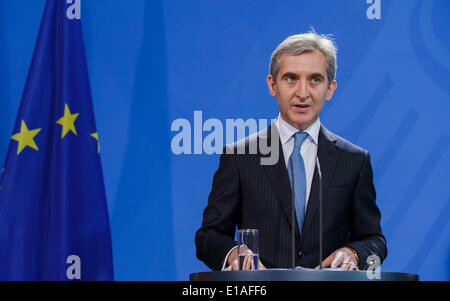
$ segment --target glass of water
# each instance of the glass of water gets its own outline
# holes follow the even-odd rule
[[[259,254],[259,230],[255,229],[239,229],[238,232],[238,252],[239,266],[239,270],[258,270]]]

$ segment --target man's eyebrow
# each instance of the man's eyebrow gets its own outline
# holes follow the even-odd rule
[[[291,77],[298,77],[298,75],[292,72],[287,72],[283,74],[282,73],[282,78]]]
[[[320,73],[314,73],[310,75],[309,78],[314,78],[319,77],[323,79],[325,78],[324,75],[323,75]]]

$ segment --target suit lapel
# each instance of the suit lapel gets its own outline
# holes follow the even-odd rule
[[[290,185],[281,143],[278,132],[273,123],[259,136],[259,139],[267,139],[266,145],[271,145],[272,138],[278,139],[279,149],[279,159],[275,165],[262,165],[269,179],[270,183],[289,225],[292,227],[292,218],[291,214],[292,206],[291,186]],[[318,149],[317,154],[321,166],[322,176],[322,181],[323,197],[325,198],[327,187],[336,166],[339,155],[335,145],[336,139],[332,133],[328,131],[325,127],[321,125],[318,141]],[[314,218],[319,206],[319,182],[317,170],[315,169],[311,186],[311,190],[309,198],[302,231],[302,238],[314,222],[319,220]],[[300,238],[297,222],[295,219],[296,239]],[[272,127],[275,127],[276,137],[272,137],[271,131]]]
[[[325,199],[328,184],[332,176],[338,160],[339,153],[335,145],[336,139],[333,134],[321,125],[319,134],[317,155],[320,163],[322,175],[322,180],[323,198]],[[317,169],[315,169],[309,198],[308,201],[307,208],[302,231],[302,238],[314,222],[318,223],[318,219],[314,218],[319,206],[319,181]]]
[[[278,139],[279,153],[278,160],[276,164],[272,165],[262,165],[263,170],[265,171],[269,179],[269,181],[274,192],[285,216],[290,226],[292,227],[292,219],[291,214],[292,202],[291,189],[288,176],[284,158],[283,151],[278,131],[273,122],[267,129],[267,131],[258,139],[266,139],[268,140],[266,145],[271,145],[272,139]],[[299,233],[297,225],[296,227],[296,235],[299,239]],[[272,127],[274,130],[274,137],[272,137]]]

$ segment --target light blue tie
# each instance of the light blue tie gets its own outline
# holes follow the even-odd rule
[[[294,144],[294,148],[290,158],[292,161],[294,180],[293,186],[294,192],[295,208],[299,229],[301,235],[303,223],[305,211],[306,197],[306,176],[304,162],[302,157],[300,153],[301,146],[304,141],[308,136],[308,133],[304,132],[297,132],[294,136],[295,139]],[[291,165],[288,161],[288,172],[291,185],[292,187]]]

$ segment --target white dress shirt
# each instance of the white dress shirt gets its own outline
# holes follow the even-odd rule
[[[304,161],[306,178],[306,195],[305,212],[306,210],[311,188],[312,181],[314,173],[318,142],[318,137],[320,129],[320,119],[318,118],[314,123],[305,130],[309,135],[302,144],[300,153]],[[300,130],[287,123],[280,114],[274,124],[279,131],[286,169],[291,155],[294,147],[294,139],[293,135]],[[227,265],[227,260],[229,255],[237,246],[231,248],[225,258],[222,268],[223,271]]]
[[[302,144],[300,152],[304,162],[306,178],[306,199],[305,210],[306,210],[310,193],[312,181],[314,173],[316,158],[317,154],[318,138],[320,127],[320,119],[317,119],[314,123],[305,130],[309,135]],[[279,131],[286,167],[288,166],[289,159],[292,153],[294,146],[294,133],[300,131],[288,123],[279,115],[275,123]]]

